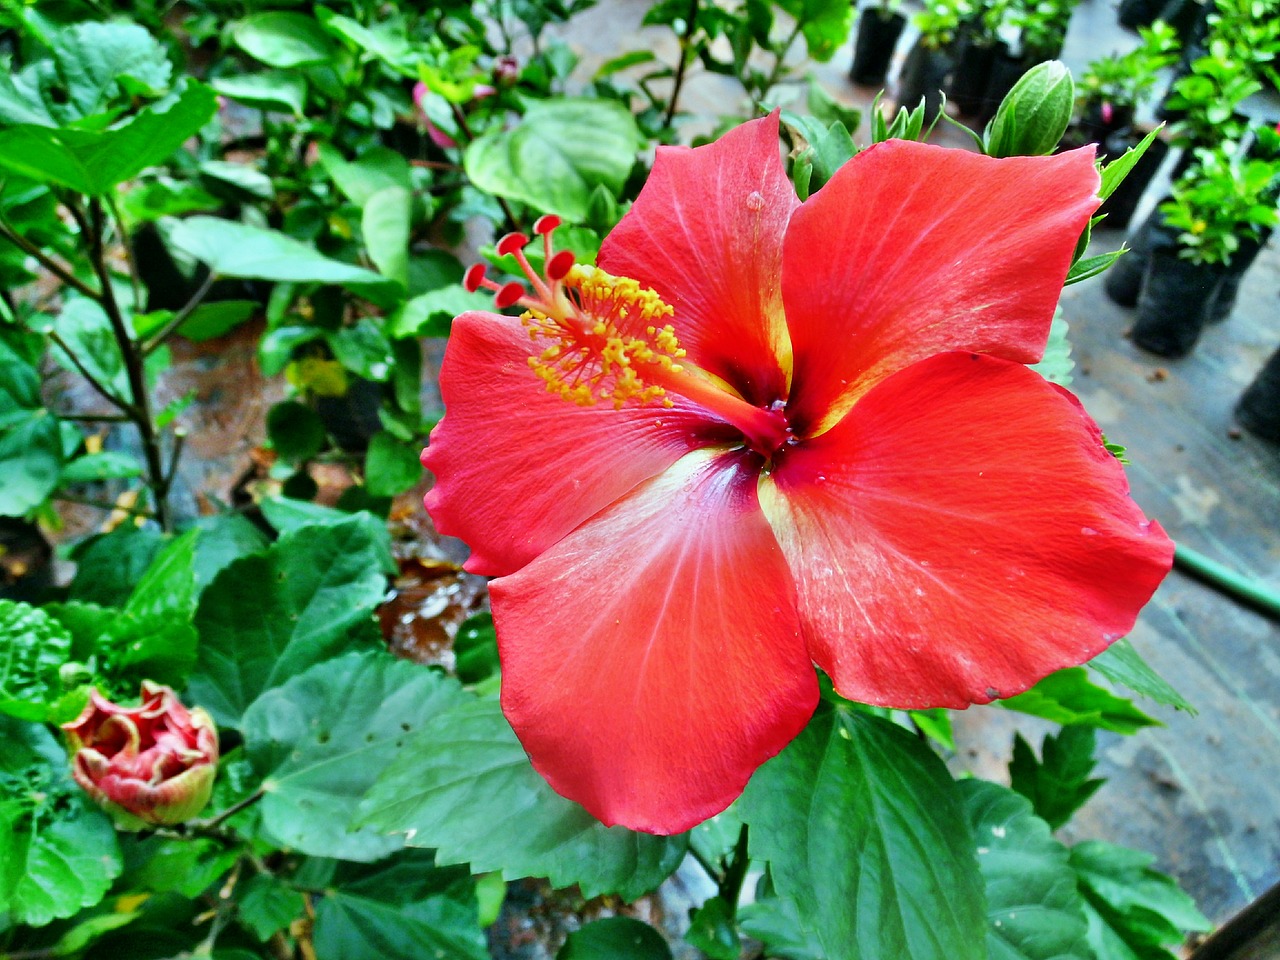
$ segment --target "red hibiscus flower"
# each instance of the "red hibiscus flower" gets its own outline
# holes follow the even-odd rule
[[[650,181],[589,268],[553,251],[545,217],[547,264],[530,291],[468,275],[468,284],[496,289],[499,306],[525,305],[522,320],[479,311],[456,318],[440,377],[447,412],[423,457],[438,481],[425,502],[439,528],[472,546],[468,569],[488,576],[503,668],[502,706],[536,767],[555,789],[607,822],[662,834],[686,829],[729,805],[755,769],[802,730],[818,701],[815,662],[846,698],[900,708],[961,707],[1019,693],[1051,671],[1089,659],[1126,631],[1171,565],[1172,543],[1131,501],[1123,471],[1074,397],[1024,366],[1040,359],[1074,245],[1099,199],[1091,148],[1048,158],[996,159],[909,142],[890,141],[862,151],[807,202],[799,203],[780,163],[776,116],[743,125],[706,148],[660,148]],[[524,237],[511,235],[498,245],[524,262]]]

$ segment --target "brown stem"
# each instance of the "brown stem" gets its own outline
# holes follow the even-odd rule
[[[83,229],[87,226],[90,260],[102,290],[102,303],[123,358],[130,388],[135,424],[139,432],[147,464],[148,484],[154,494],[156,518],[165,532],[171,530],[171,518],[164,482],[165,474],[160,443],[151,413],[142,352],[138,343],[133,340],[128,325],[116,299],[106,258],[103,239],[104,218],[101,200],[95,197],[90,200],[88,223],[84,223],[84,214],[73,204],[70,208]]]
[[[51,329],[46,333],[50,338],[64,353],[76,369],[97,393],[114,406],[121,410],[127,420],[136,421],[137,412],[134,407],[122,398],[117,396],[96,378],[87,368],[69,346],[55,330]]]
[[[664,119],[664,127],[670,127],[677,111],[677,106],[685,76],[687,65],[690,59],[689,44],[696,27],[696,22],[699,5],[699,0],[690,0],[690,7],[684,32],[680,39],[680,58],[675,75],[673,88]]]
[[[25,253],[32,257],[43,267],[65,284],[72,287],[85,296],[97,301],[101,301],[101,294],[72,274],[69,270],[47,255],[38,247],[17,233],[6,223],[0,221],[0,236],[12,243]]]
[[[262,799],[266,792],[264,787],[259,787],[258,789],[222,812],[207,820],[197,821],[189,825],[191,829],[204,831],[215,830],[224,822],[255,803]]]
[[[216,274],[210,271],[203,281],[184,306],[152,337],[141,348],[142,356],[148,356],[161,346],[168,337],[182,325],[202,302],[216,280]]]

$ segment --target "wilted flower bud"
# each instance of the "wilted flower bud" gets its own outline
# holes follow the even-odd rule
[[[179,701],[171,688],[143,681],[140,706],[129,708],[112,703],[93,690],[89,704],[76,720],[63,726],[68,738],[74,779],[102,807],[110,813],[122,829],[140,829],[148,825],[169,825],[187,821],[203,810],[211,795],[218,757],[217,731],[211,718],[200,707],[189,711]]]

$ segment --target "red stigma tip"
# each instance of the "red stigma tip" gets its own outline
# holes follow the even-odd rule
[[[547,235],[554,231],[562,222],[561,218],[553,214],[548,214],[540,217],[536,220],[533,226],[533,233],[540,235]]]
[[[520,283],[513,281],[505,284],[498,290],[494,297],[496,305],[500,310],[510,306],[524,296],[526,292],[524,288]]]
[[[496,251],[499,256],[503,256],[514,253],[522,249],[529,243],[529,239],[525,235],[518,232],[513,232],[505,235],[497,242]]]
[[[485,276],[485,265],[481,263],[474,263],[466,271],[462,282],[465,289],[469,292],[476,292],[479,288]]]
[[[554,281],[562,279],[575,264],[575,256],[571,250],[562,250],[555,254],[546,265],[546,274],[548,278]]]

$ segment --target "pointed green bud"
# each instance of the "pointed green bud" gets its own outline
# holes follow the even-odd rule
[[[994,118],[987,127],[984,138],[986,152],[991,157],[1036,156],[1050,154],[1057,147],[1071,120],[1074,98],[1073,82],[1069,70],[1059,61],[1054,60],[1039,64],[1026,73],[1003,100]]]

